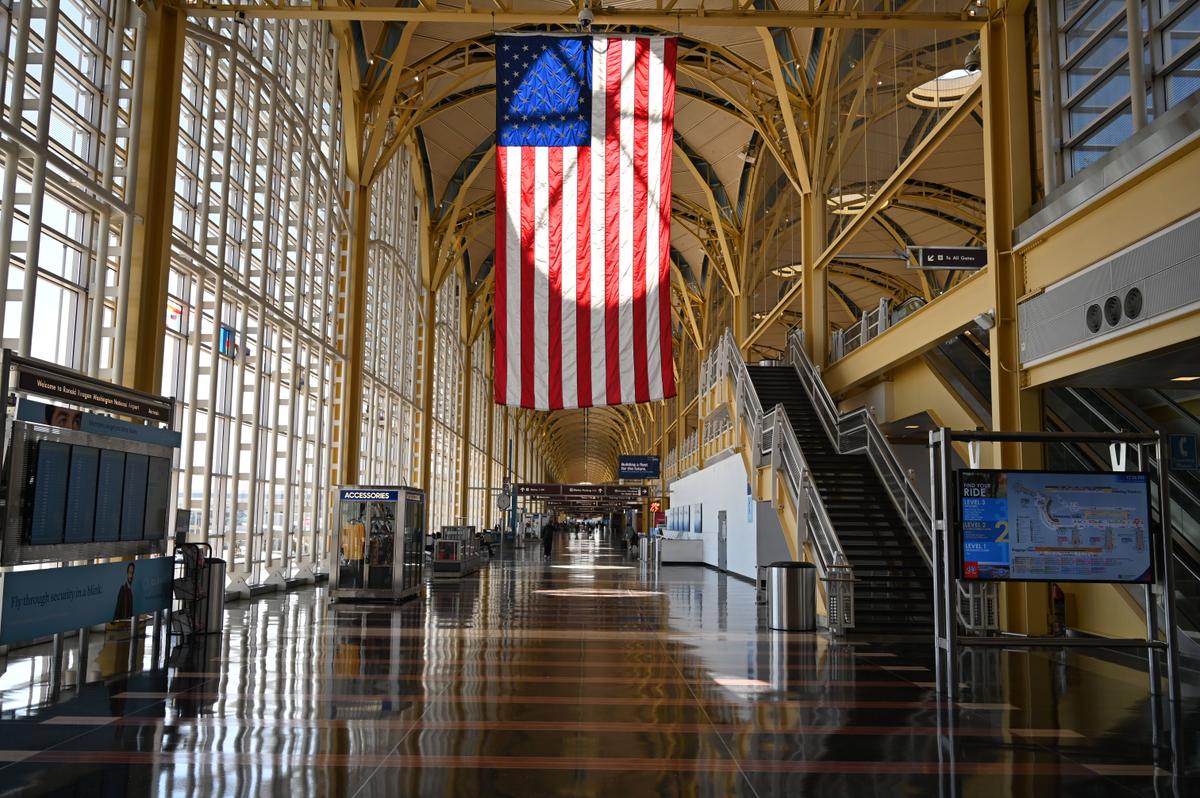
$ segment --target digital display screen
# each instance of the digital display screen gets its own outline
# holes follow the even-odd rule
[[[166,537],[168,523],[168,508],[171,474],[172,474],[171,461],[165,458],[149,457],[149,471],[146,484],[146,494],[144,528],[143,538],[147,540],[158,540]]]
[[[1152,543],[1150,535],[1149,482],[1146,473],[1063,473],[1026,471],[961,470],[958,475],[959,523],[961,542],[961,577],[966,580],[1152,583]]]
[[[71,447],[71,454],[69,488],[66,497],[66,519],[64,541],[68,543],[91,542],[94,534],[97,484],[100,454],[100,450],[92,447],[76,445]]]
[[[119,540],[123,490],[125,476],[125,453],[118,451],[102,450],[100,454],[97,485],[94,541],[100,542]]]
[[[149,458],[145,455],[133,454],[126,454],[124,486],[120,530],[120,540],[139,540],[143,538],[144,526]]]
[[[64,497],[66,493],[69,471],[70,449],[69,445],[52,441],[40,441],[35,444],[35,478],[29,532],[29,542],[37,546],[63,543],[65,515]]]

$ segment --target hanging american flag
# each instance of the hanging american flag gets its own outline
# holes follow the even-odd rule
[[[676,41],[669,37],[564,36],[515,35],[497,37],[497,110],[495,300],[495,399],[498,404],[540,409],[572,408],[651,401],[674,396],[669,285],[669,250]]]

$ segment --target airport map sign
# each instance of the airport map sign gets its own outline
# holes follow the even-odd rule
[[[988,581],[1038,581],[1150,583],[1153,579],[1148,476],[1144,473],[1059,473],[1032,471],[961,470],[958,475],[959,527],[961,534],[961,579]]]

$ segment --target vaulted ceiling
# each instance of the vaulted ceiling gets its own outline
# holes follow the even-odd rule
[[[611,19],[614,32],[657,30],[679,34],[672,211],[673,310],[678,346],[707,345],[727,322],[730,293],[746,295],[755,318],[764,318],[800,279],[800,191],[810,188],[826,200],[826,240],[834,239],[864,199],[880,187],[948,111],[949,101],[919,104],[909,97],[915,89],[958,67],[978,38],[964,16],[930,0],[856,5],[858,17],[876,15],[880,28],[864,28],[839,0],[811,4],[813,0],[747,0],[704,11],[703,0],[619,0],[594,5],[599,22]],[[578,3],[567,0],[495,0],[484,10],[464,0],[368,0],[332,23],[349,45],[342,69],[343,96],[358,109],[363,181],[372,167],[405,146],[416,155],[432,227],[433,281],[457,269],[478,299],[481,317],[490,313],[491,292],[488,286],[494,245],[495,41],[501,30],[573,30]],[[983,241],[981,129],[977,119],[958,126],[877,214],[853,235],[829,266],[829,318],[834,326],[846,326],[884,298],[897,303],[911,297],[931,298],[951,285],[954,275],[911,270],[903,252],[910,245],[965,245]],[[622,431],[638,411],[608,409],[554,413],[548,425],[550,458],[562,479],[596,481],[610,478]],[[756,353],[769,354],[780,346],[797,313],[791,310],[757,341]],[[813,27],[778,26],[793,18]]]

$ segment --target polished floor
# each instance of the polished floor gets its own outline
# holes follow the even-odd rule
[[[48,651],[13,652],[0,681],[0,794],[247,796],[768,796],[1200,796],[1199,705],[1194,687],[1176,715],[1180,736],[1154,731],[1145,673],[1133,661],[1075,654],[988,651],[963,662],[968,699],[953,709],[936,699],[927,640],[873,639],[834,643],[825,635],[761,632],[752,586],[703,568],[669,567],[648,575],[601,540],[562,537],[549,563],[532,546],[464,581],[436,581],[420,599],[401,606],[330,605],[323,589],[307,589],[227,606],[226,633],[204,645],[158,653],[147,637],[135,652],[136,670],[128,673],[130,640],[117,631],[94,641],[85,685],[48,678]]]

